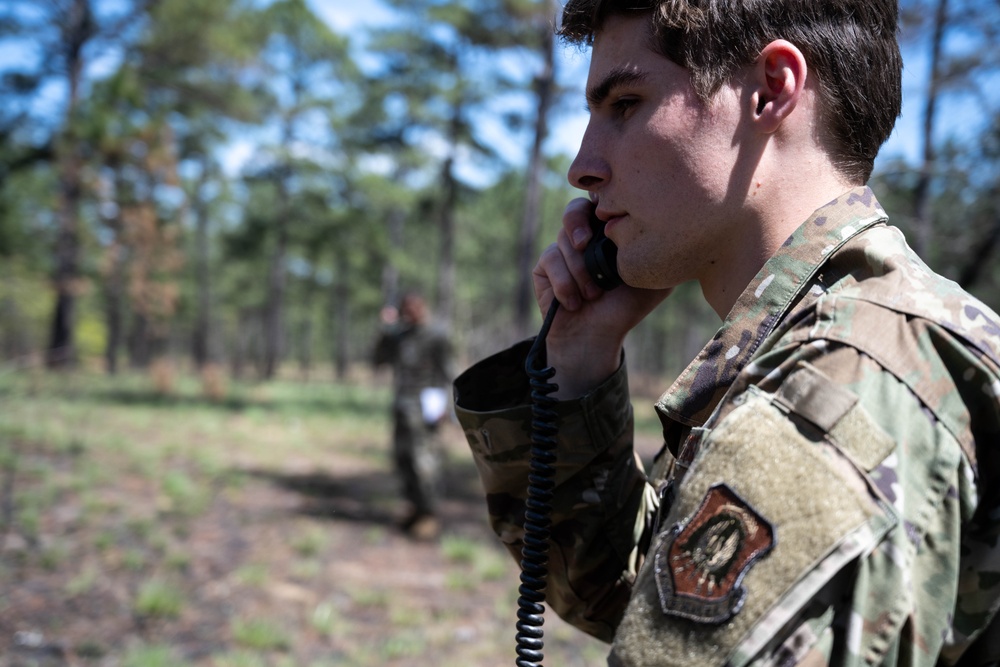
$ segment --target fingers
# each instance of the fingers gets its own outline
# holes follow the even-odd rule
[[[568,203],[564,211],[563,220],[563,228],[573,248],[582,252],[593,235],[590,223],[594,210],[594,204],[586,198],[576,198]]]
[[[586,199],[575,199],[568,204],[564,213],[563,227],[558,233],[556,242],[544,250],[533,272],[536,297],[542,310],[546,310],[554,295],[567,310],[576,310],[586,301],[596,299],[602,292],[590,276],[586,268],[583,252],[592,235],[590,221],[594,205]]]
[[[542,252],[536,265],[533,270],[533,282],[536,299],[542,311],[546,312],[553,298],[557,298],[565,309],[574,310],[580,308],[582,296],[577,288],[564,258],[558,243],[553,243]]]

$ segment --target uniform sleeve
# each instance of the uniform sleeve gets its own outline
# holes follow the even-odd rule
[[[372,352],[372,362],[375,367],[394,362],[397,356],[398,342],[398,337],[395,330],[386,327],[379,331],[377,340]]]
[[[556,478],[546,602],[564,619],[596,637],[610,642],[626,605],[644,548],[643,539],[657,503],[632,447],[632,413],[628,395],[625,366],[589,395],[557,404],[558,422]],[[455,380],[456,412],[464,429],[484,487],[491,526],[514,558],[520,562],[531,436],[528,380],[522,368],[530,341],[478,363]]]
[[[793,659],[804,664],[985,665],[1000,659],[995,638],[997,606],[1000,602],[1000,544],[996,461],[997,423],[994,371],[951,337],[931,330],[926,335],[936,345],[938,354],[923,357],[933,368],[918,381],[891,373],[868,355],[844,346],[815,360],[824,377],[858,397],[851,416],[833,426],[826,438],[845,455],[894,524],[884,537],[843,568],[831,568],[831,578],[819,593],[796,606],[794,591],[789,597],[789,608],[802,608],[752,664],[761,665]],[[762,642],[768,633],[767,623],[758,630]],[[778,393],[792,394],[785,383]]]
[[[450,336],[447,330],[441,328],[434,331],[433,342],[431,352],[434,369],[435,382],[436,386],[447,386],[455,377],[455,370],[453,360],[453,349]]]
[[[927,386],[904,381],[867,355],[851,347],[830,346],[809,361],[796,354],[773,365],[760,361],[771,381],[749,388],[714,430],[695,463],[668,524],[683,526],[699,513],[698,504],[711,486],[724,480],[773,530],[774,547],[747,571],[740,583],[746,594],[742,608],[722,625],[687,622],[680,645],[723,647],[700,664],[755,665],[988,665],[997,661],[996,619],[1000,565],[995,456],[983,453],[996,445],[994,383],[989,370],[955,347],[942,354]],[[662,604],[663,586],[652,576],[649,585]],[[626,645],[637,631],[624,626],[620,639]],[[650,558],[664,551],[657,541]]]

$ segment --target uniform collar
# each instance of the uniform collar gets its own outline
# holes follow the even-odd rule
[[[753,356],[758,347],[788,313],[792,305],[810,288],[811,280],[828,257],[851,238],[874,224],[885,221],[886,215],[869,187],[859,187],[849,191],[819,209],[788,238],[780,249],[764,265],[737,300],[720,329],[656,404],[658,412],[676,421],[692,426],[700,426],[704,424],[739,373]]]

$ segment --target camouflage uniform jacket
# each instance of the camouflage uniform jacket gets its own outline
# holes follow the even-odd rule
[[[373,355],[373,365],[392,364],[394,373],[394,386],[397,398],[416,398],[424,387],[446,387],[454,376],[451,367],[452,352],[449,337],[445,329],[433,323],[419,324],[402,322],[383,328],[376,342]]]
[[[859,187],[817,211],[759,271],[714,337],[656,404],[666,442],[647,475],[632,448],[632,420],[625,366],[588,395],[556,405],[560,423],[547,601],[564,619],[611,643],[610,665],[993,665],[1000,655],[1000,331],[997,316],[954,284],[934,274],[911,252],[868,189]],[[491,525],[516,559],[520,554],[530,435],[527,381],[523,373],[524,343],[475,365],[455,381],[456,406],[485,488]]]

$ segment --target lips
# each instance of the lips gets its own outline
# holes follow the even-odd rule
[[[610,229],[626,217],[626,213],[620,212],[603,211],[599,208],[595,213],[597,217],[605,223],[605,234],[607,234]]]

